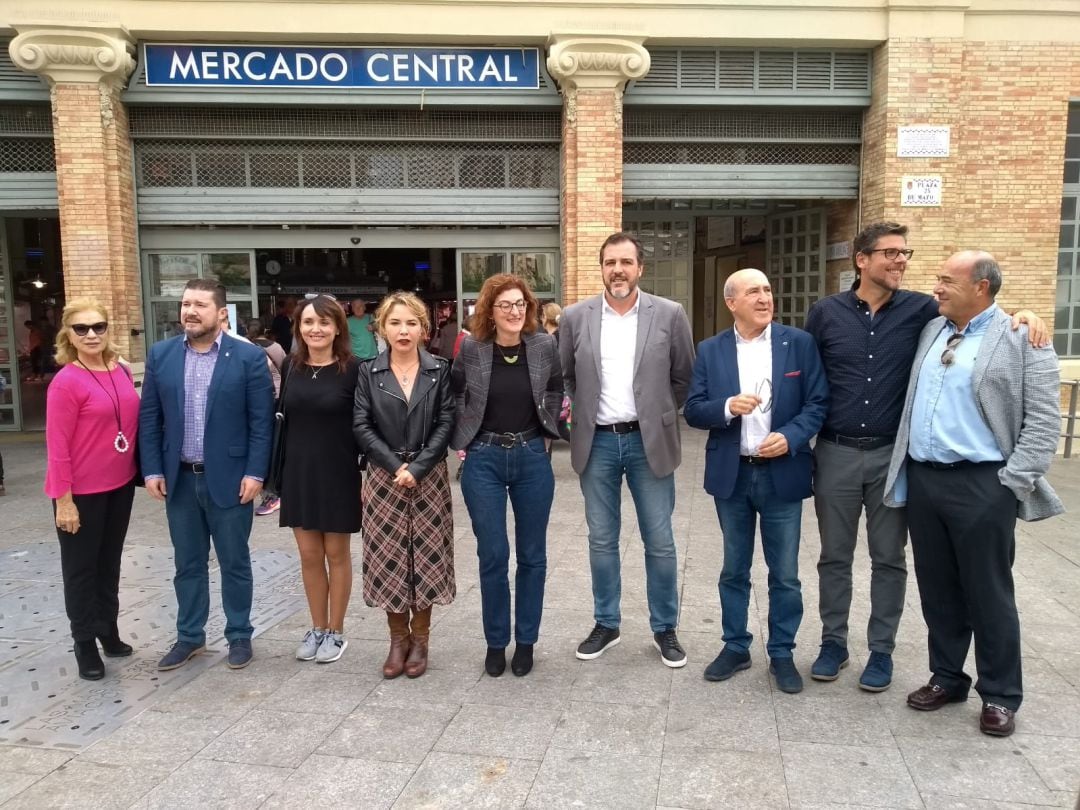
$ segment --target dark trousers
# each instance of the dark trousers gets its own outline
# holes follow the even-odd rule
[[[969,690],[972,680],[964,671],[964,664],[973,636],[978,680],[974,687],[982,699],[1016,711],[1022,702],[1020,633],[1012,573],[1015,550],[1016,497],[997,479],[1002,463],[988,463],[952,470],[938,470],[910,460],[907,466],[909,485],[907,510],[916,574],[924,618],[928,628],[929,660],[933,683],[960,695]]]
[[[75,534],[58,529],[66,611],[70,622],[72,637],[76,642],[91,641],[97,636],[107,636],[116,623],[119,610],[118,592],[122,553],[133,502],[134,482],[114,490],[87,495],[74,495],[73,500],[79,512],[80,529]]]

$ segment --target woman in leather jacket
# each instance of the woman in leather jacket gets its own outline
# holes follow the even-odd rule
[[[366,604],[386,610],[391,638],[390,652],[383,667],[384,678],[417,677],[426,672],[432,604],[450,605],[455,595],[452,504],[446,457],[456,409],[447,362],[428,353],[422,347],[431,326],[424,303],[412,293],[398,292],[387,295],[377,310],[374,321],[389,347],[376,358],[361,364],[354,401],[353,433],[367,461],[368,470],[363,486],[363,593]]]

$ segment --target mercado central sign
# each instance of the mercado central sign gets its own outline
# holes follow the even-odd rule
[[[527,90],[539,89],[539,52],[537,48],[513,48],[269,46],[146,44],[144,50],[147,86],[169,86],[314,88],[413,89],[504,89]]]

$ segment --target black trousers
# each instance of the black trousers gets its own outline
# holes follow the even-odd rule
[[[1014,560],[1017,501],[1013,493],[999,482],[997,474],[1003,463],[988,463],[952,470],[940,470],[909,460],[907,467],[909,486],[907,513],[916,574],[928,635],[931,682],[955,694],[966,694],[972,683],[963,666],[974,636],[977,682],[974,687],[984,702],[992,702],[1016,711],[1022,702],[1020,631],[1011,569]]]
[[[60,545],[65,604],[74,641],[91,641],[97,636],[108,635],[118,616],[119,608],[118,592],[122,553],[133,502],[134,486],[133,482],[114,490],[88,495],[74,495],[73,500],[79,512],[80,526],[78,533],[70,533],[57,528]]]

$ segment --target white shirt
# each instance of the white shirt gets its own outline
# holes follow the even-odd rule
[[[757,338],[746,340],[734,329],[739,374],[740,394],[756,394],[762,398],[762,405],[756,408],[749,414],[742,416],[740,446],[740,455],[755,455],[760,445],[771,431],[772,373],[771,324]],[[728,424],[735,418],[730,409],[731,397],[725,404],[725,414]],[[769,408],[765,413],[761,411],[762,406]]]
[[[637,421],[637,413],[633,385],[637,336],[638,316],[641,299],[640,291],[632,308],[623,316],[609,306],[605,293],[602,299],[602,309],[600,343],[600,398],[597,410],[597,424],[608,424]]]

